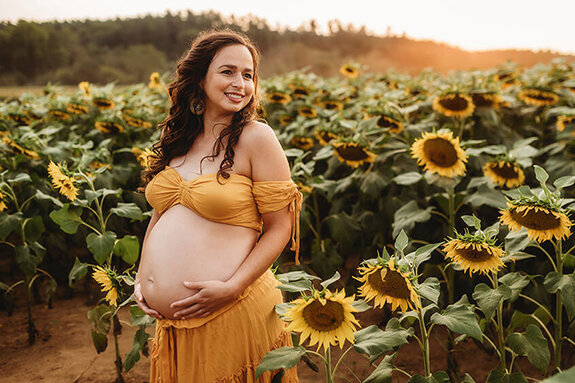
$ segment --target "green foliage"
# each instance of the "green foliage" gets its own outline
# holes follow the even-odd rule
[[[531,324],[527,326],[525,333],[514,333],[509,335],[507,342],[510,348],[519,355],[526,355],[530,362],[543,373],[547,370],[550,362],[550,355],[547,341],[538,326]]]
[[[284,346],[272,351],[268,352],[262,359],[256,370],[256,378],[266,371],[272,371],[281,368],[288,369],[296,365],[297,363],[306,352],[305,348],[300,346],[296,347],[288,347]]]

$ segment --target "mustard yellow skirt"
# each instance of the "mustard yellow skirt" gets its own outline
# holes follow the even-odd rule
[[[285,330],[286,324],[275,313],[274,306],[283,301],[281,291],[275,287],[279,284],[269,269],[246,289],[238,299],[207,317],[182,320],[157,320],[151,355],[150,383],[270,383],[277,372],[266,372],[256,380],[255,371],[262,358],[268,351],[284,346],[292,346],[290,332]],[[285,372],[282,383],[298,383],[296,367]]]

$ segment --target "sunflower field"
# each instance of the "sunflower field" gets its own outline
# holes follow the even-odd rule
[[[444,77],[428,69],[415,77],[394,71],[383,74],[365,72],[360,63],[343,64],[339,78],[322,78],[303,70],[263,80],[260,116],[275,130],[289,160],[293,178],[305,196],[300,221],[301,265],[296,266],[290,251],[279,257],[275,273],[288,299],[275,310],[293,332],[294,347],[283,347],[266,354],[257,373],[293,366],[312,357],[324,366],[326,382],[486,382],[573,381],[575,349],[575,239],[571,234],[575,194],[575,64],[558,60],[523,70],[510,63],[485,71],[459,71]],[[140,173],[147,165],[151,146],[160,138],[156,127],[168,113],[167,81],[155,72],[148,82],[114,90],[114,84],[100,86],[82,82],[74,94],[66,95],[56,86],[47,86],[42,95],[27,94],[0,102],[0,223],[1,259],[15,271],[0,284],[2,306],[11,310],[16,295],[27,297],[29,342],[34,343],[37,334],[32,303],[38,290],[50,301],[58,288],[75,287],[92,277],[106,294],[88,313],[95,351],[104,352],[110,340],[115,348],[117,382],[145,353],[154,321],[139,310],[132,300],[133,286],[144,231],[151,212],[141,191]],[[484,376],[474,377],[458,364],[455,349],[466,343],[475,343],[480,351],[496,356],[498,363],[486,368]],[[406,371],[393,364],[398,350],[411,342],[421,351],[423,366],[416,371]],[[122,328],[116,314],[125,306],[137,330],[131,351],[123,352],[117,347]],[[347,356],[358,354],[370,373],[350,379],[341,375]],[[380,324],[363,327],[357,317],[374,308],[385,314]],[[431,332],[445,334],[443,349],[430,349]],[[447,353],[447,365],[432,365],[431,353]]]

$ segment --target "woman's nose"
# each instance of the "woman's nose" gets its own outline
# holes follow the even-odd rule
[[[244,82],[243,78],[241,74],[236,74],[238,75],[233,76],[232,85],[236,87],[241,88],[244,86]]]

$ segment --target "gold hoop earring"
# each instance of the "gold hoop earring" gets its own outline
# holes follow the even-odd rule
[[[191,112],[196,115],[200,115],[203,114],[205,107],[205,106],[202,100],[192,100],[190,107]]]

